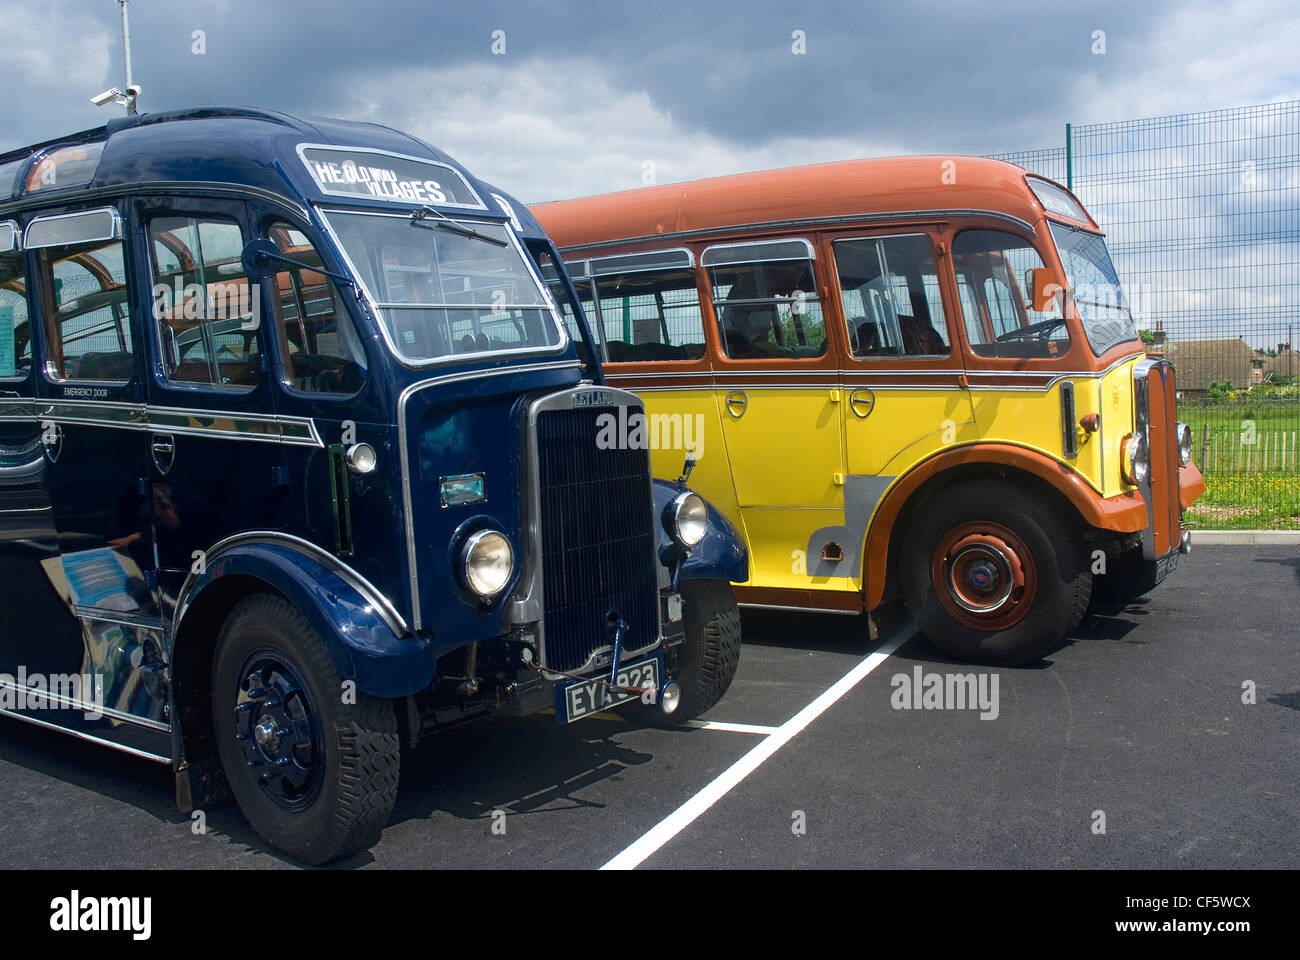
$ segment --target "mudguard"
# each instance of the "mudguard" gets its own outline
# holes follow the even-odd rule
[[[709,522],[707,531],[700,543],[690,549],[681,568],[679,579],[714,579],[740,583],[748,580],[748,560],[747,549],[732,525],[706,500]],[[661,562],[671,570],[678,561],[682,550],[671,537],[662,521],[669,504],[683,489],[675,483],[656,478],[653,482],[657,537],[657,551]]]
[[[411,695],[427,687],[434,678],[436,668],[431,638],[406,634],[405,625],[395,610],[383,610],[386,601],[363,580],[326,553],[318,557],[307,551],[310,545],[263,540],[245,540],[226,547],[215,547],[206,559],[204,573],[189,576],[178,597],[172,635],[177,636],[184,618],[202,592],[223,578],[235,575],[254,577],[279,591],[304,614],[327,646],[343,678],[353,680],[360,691],[383,699]]]

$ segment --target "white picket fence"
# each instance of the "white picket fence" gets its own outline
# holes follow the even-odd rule
[[[1240,473],[1295,472],[1300,466],[1300,451],[1297,447],[1300,432],[1293,430],[1253,431],[1211,431],[1207,423],[1199,440],[1197,463],[1202,471],[1208,473]]]

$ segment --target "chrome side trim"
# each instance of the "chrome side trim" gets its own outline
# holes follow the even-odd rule
[[[1006,213],[991,210],[955,208],[951,209],[917,210],[801,218],[775,221],[762,221],[652,235],[646,235],[570,246],[561,251],[566,257],[571,252],[579,255],[574,259],[581,259],[580,253],[647,241],[686,241],[747,231],[803,229],[864,225],[875,223],[889,224],[904,220],[932,222],[959,217],[983,217],[1014,225],[1036,239],[1036,230],[1032,224]]]
[[[133,617],[129,614],[118,611],[106,611],[102,608],[81,605],[77,605],[72,608],[77,616],[86,619],[117,624],[151,632],[161,633],[165,631],[166,625],[161,619],[146,617]]]
[[[405,388],[399,396],[397,408],[397,419],[400,454],[402,497],[405,516],[404,525],[407,551],[409,588],[413,631],[419,631],[423,625],[419,596],[416,549],[414,540],[413,505],[411,490],[411,451],[408,441],[406,407],[410,397],[421,390],[460,381],[568,369],[581,369],[581,364],[575,360],[505,366],[486,370],[460,371],[421,381]]]
[[[40,193],[28,195],[0,204],[0,212],[9,215],[35,208],[47,208],[74,202],[87,202],[103,198],[115,201],[122,198],[144,194],[153,194],[170,196],[197,197],[212,195],[240,200],[259,199],[294,213],[305,221],[309,220],[306,209],[293,197],[263,188],[215,181],[140,181],[132,183],[90,188],[76,191],[74,195],[47,195]]]
[[[347,582],[362,595],[397,636],[405,636],[411,632],[405,620],[387,597],[358,572],[318,545],[293,535],[271,530],[244,531],[219,541],[205,552],[205,561],[209,563],[229,549],[242,543],[278,543],[290,546],[311,556]],[[189,607],[194,583],[199,575],[191,569],[180,589],[171,624],[171,636],[175,637],[183,617]]]
[[[61,424],[94,426],[132,430],[156,430],[172,434],[270,442],[317,447],[324,446],[313,419],[229,411],[182,408],[104,401],[58,399],[54,400],[9,400],[0,402],[0,422],[35,418]]]
[[[45,728],[76,737],[83,740],[112,748],[121,752],[157,762],[170,764],[173,759],[124,745],[107,739],[38,719],[26,713],[0,708],[0,715],[4,715]]]
[[[171,729],[168,724],[136,716],[123,711],[76,698],[68,697],[45,690],[0,680],[0,689],[6,689],[23,694],[35,694],[64,708],[74,711],[98,713],[117,721],[155,730],[164,733],[169,733]],[[12,715],[22,715],[17,710]]]

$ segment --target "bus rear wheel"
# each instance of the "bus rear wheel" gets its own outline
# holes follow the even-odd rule
[[[1093,582],[1079,533],[1063,519],[1056,506],[1036,492],[996,481],[975,481],[942,491],[925,506],[907,533],[902,559],[903,587],[907,604],[921,629],[940,650],[958,660],[996,665],[1021,665],[1034,662],[1055,648],[1084,617]]]
[[[341,677],[328,649],[301,612],[281,597],[261,593],[240,601],[229,614],[222,627],[213,663],[212,700],[215,734],[222,764],[239,807],[255,830],[272,845],[309,864],[319,864],[366,849],[377,841],[395,806],[401,753],[393,703],[355,691],[347,695]]]

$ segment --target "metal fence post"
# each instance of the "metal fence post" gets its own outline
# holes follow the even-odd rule
[[[1066,174],[1067,188],[1073,191],[1073,164],[1072,135],[1072,124],[1067,121],[1065,142],[1066,154]]]

